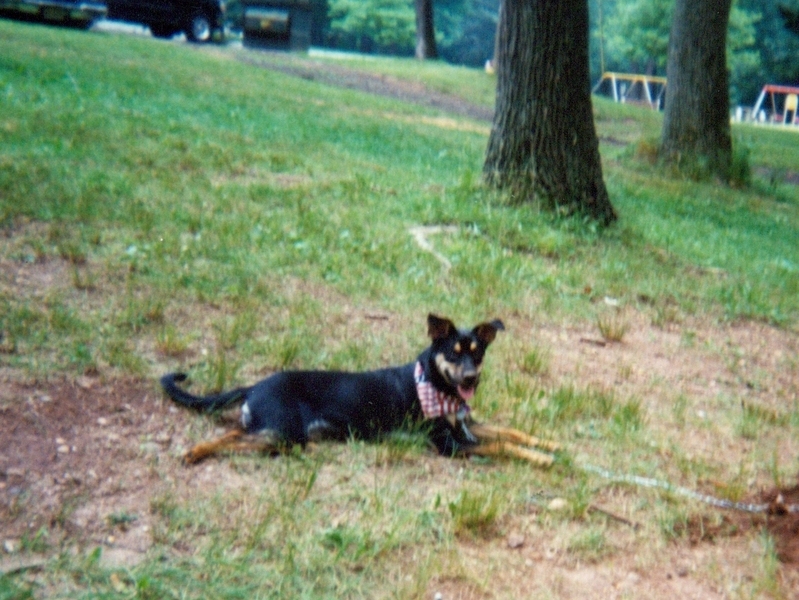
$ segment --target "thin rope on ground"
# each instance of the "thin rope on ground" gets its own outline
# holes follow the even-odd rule
[[[680,496],[692,499],[718,508],[735,510],[752,513],[771,513],[775,514],[790,513],[799,513],[799,504],[785,505],[780,494],[772,503],[748,503],[718,498],[710,495],[700,493],[682,486],[676,486],[664,480],[628,474],[619,474],[591,464],[582,464],[577,467],[585,472],[593,474],[615,483],[625,483],[641,487],[658,488]]]
[[[419,226],[409,228],[409,232],[412,236],[414,240],[421,249],[433,255],[442,265],[447,272],[452,267],[451,262],[443,255],[436,250],[428,238],[431,235],[443,233],[451,233],[459,231],[457,226]]]

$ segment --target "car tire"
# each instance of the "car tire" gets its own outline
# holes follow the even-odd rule
[[[211,40],[212,34],[212,29],[210,20],[205,14],[197,13],[191,18],[185,31],[186,36],[189,41],[197,43],[207,42]]]

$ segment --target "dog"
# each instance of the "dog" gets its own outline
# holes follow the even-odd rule
[[[473,398],[479,382],[484,354],[498,332],[505,329],[501,320],[480,323],[470,330],[460,329],[449,319],[429,314],[427,324],[431,345],[420,354],[416,361],[405,365],[358,373],[327,371],[289,371],[279,372],[251,386],[202,397],[190,394],[177,385],[188,377],[182,373],[166,374],[160,381],[165,393],[177,403],[202,412],[218,411],[241,401],[241,429],[232,431],[213,441],[197,444],[183,456],[188,465],[223,451],[257,451],[274,454],[322,440],[345,440],[350,437],[371,441],[395,431],[417,427],[422,429],[439,454],[450,457],[474,455],[515,457],[545,468],[551,465],[554,457],[535,448],[551,452],[559,450],[556,443],[537,439],[518,430],[479,424],[472,418],[468,402]]]

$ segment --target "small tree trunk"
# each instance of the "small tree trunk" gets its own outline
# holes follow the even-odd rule
[[[531,201],[538,197],[544,199],[550,207],[564,214],[580,213],[607,225],[616,218],[604,183],[591,103],[588,46],[588,0],[504,0],[500,12],[496,57],[497,85],[495,115],[484,162],[484,176],[487,183],[508,190],[521,201]]]
[[[676,0],[669,43],[664,121],[661,139],[661,155],[668,161],[680,162],[686,159],[704,164],[713,173],[727,180],[731,163],[732,145],[729,118],[729,92],[726,62],[726,40],[731,0]]]
[[[787,30],[799,36],[799,8],[792,10],[790,7],[782,5],[778,5],[778,9],[784,21],[784,25]]]
[[[416,58],[421,60],[438,58],[435,36],[433,5],[433,0],[415,0],[416,30],[416,45],[415,54]]]

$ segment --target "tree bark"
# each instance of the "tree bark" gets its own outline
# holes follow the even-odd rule
[[[729,79],[726,64],[726,41],[731,0],[676,0],[669,42],[664,120],[661,138],[661,154],[665,160],[679,164],[687,161],[704,166],[712,173],[728,179],[732,156],[732,146],[729,116]]]
[[[435,34],[433,4],[433,0],[415,0],[416,30],[416,45],[415,54],[416,58],[421,60],[438,58],[437,48],[435,38]]]
[[[617,219],[604,183],[591,103],[588,45],[589,20],[587,0],[504,0],[500,12],[496,59],[497,85],[495,113],[484,165],[484,178],[489,185],[508,190],[520,202],[541,200],[550,208],[562,214],[583,214],[605,225]]]
[[[793,10],[790,7],[782,5],[778,5],[778,9],[784,21],[785,29],[799,36],[799,9]]]

